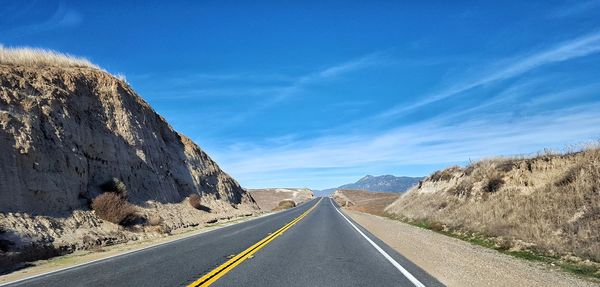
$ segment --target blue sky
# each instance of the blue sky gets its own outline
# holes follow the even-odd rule
[[[306,187],[321,189],[354,181],[366,174],[424,175],[446,166],[497,155],[532,154],[545,148],[563,149],[600,139],[600,1],[503,1],[499,3],[468,1],[439,1],[424,3],[402,3],[398,1],[314,1],[255,1],[240,4],[228,1],[161,2],[107,1],[2,1],[0,7],[0,41],[3,45],[41,47],[86,57],[112,73],[122,73],[138,93],[178,130],[192,138],[245,187]]]

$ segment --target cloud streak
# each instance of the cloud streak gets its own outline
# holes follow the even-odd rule
[[[58,7],[54,11],[51,16],[42,21],[31,24],[12,27],[7,25],[8,28],[2,32],[6,35],[11,35],[19,37],[27,35],[35,34],[49,31],[61,28],[78,26],[83,20],[83,15],[77,11],[67,6],[63,1],[59,1]],[[20,7],[19,9],[31,10],[32,9],[40,9],[40,7],[36,7],[32,5],[30,6]],[[18,11],[23,14],[15,13],[23,17],[28,17],[28,13]]]
[[[407,106],[398,106],[379,114],[376,118],[382,119],[394,117],[421,107],[452,97],[481,86],[495,82],[512,78],[518,76],[542,66],[569,60],[594,54],[600,52],[600,32],[595,32],[590,34],[561,43],[551,48],[528,55],[519,57],[510,61],[512,63],[496,69],[499,71],[488,73],[482,77],[466,81],[426,97],[421,100]]]
[[[311,85],[328,81],[335,79],[347,74],[372,67],[383,63],[384,55],[382,52],[372,53],[341,63],[324,68],[298,77],[288,85],[277,89],[273,90],[273,96],[258,103],[253,107],[242,113],[237,114],[228,121],[231,125],[245,120],[249,117],[277,104],[278,103],[303,91]]]
[[[460,122],[456,124],[448,124],[453,118],[436,118],[414,124],[368,134],[341,134],[294,142],[285,146],[275,145],[270,146],[247,144],[237,144],[235,152],[228,150],[217,151],[215,155],[224,168],[244,184],[256,187],[271,180],[274,174],[292,181],[298,173],[306,175],[306,170],[320,170],[311,177],[312,181],[331,181],[329,173],[339,170],[356,169],[366,170],[373,166],[402,166],[444,164],[492,156],[528,153],[548,147],[563,147],[567,144],[574,144],[600,138],[600,118],[597,111],[600,110],[600,103],[592,103],[545,112],[522,118],[516,118],[508,111],[480,116],[476,119]],[[569,96],[566,91],[561,96]],[[322,189],[327,186],[315,186]],[[581,90],[575,89],[575,94]],[[303,181],[308,182],[305,176]]]

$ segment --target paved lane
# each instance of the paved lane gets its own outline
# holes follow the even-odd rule
[[[306,218],[258,252],[253,258],[247,260],[226,274],[211,286],[416,286],[410,281],[379,252],[338,212],[329,198],[325,198]],[[361,231],[380,247],[420,282],[426,286],[443,286],[442,284],[407,260],[355,223]]]
[[[353,223],[372,243],[359,232],[337,209],[328,197],[319,201],[315,199],[298,207],[272,215],[201,234],[171,243],[20,282],[10,286],[186,286],[222,265],[229,255],[239,254],[263,240],[264,244],[247,259],[237,262],[235,267],[223,273],[211,286],[416,286],[415,281],[426,286],[443,286],[438,281],[414,265],[359,226]],[[302,218],[279,234],[275,232],[304,214]],[[397,262],[414,280],[408,279],[392,262]],[[383,253],[388,254],[390,258],[386,258]],[[271,240],[264,240],[274,236]]]

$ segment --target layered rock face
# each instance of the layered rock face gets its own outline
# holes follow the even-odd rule
[[[101,192],[100,186],[113,178],[121,180],[128,187],[130,202],[142,204],[149,199],[164,203],[180,202],[193,192],[235,205],[247,203],[255,206],[252,198],[205,153],[189,139],[178,133],[124,82],[103,71],[91,68],[67,67],[25,67],[0,64],[0,212],[22,212],[45,215],[55,215],[86,207],[88,200]]]

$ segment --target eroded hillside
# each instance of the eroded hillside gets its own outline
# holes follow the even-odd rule
[[[200,149],[189,139],[176,132],[144,101],[124,82],[102,71],[89,68],[63,67],[23,67],[3,64],[0,69],[0,164],[3,168],[0,172],[0,212],[28,212],[36,214],[50,214],[78,209],[87,206],[87,199],[92,198],[100,192],[100,186],[115,177],[123,181],[130,191],[129,196],[133,202],[141,203],[147,200],[154,200],[164,203],[179,202],[192,193],[197,193],[236,204],[252,202],[239,184],[225,173]]]
[[[38,50],[4,50],[0,51],[0,208],[0,268],[19,262],[38,259],[83,249],[157,236],[184,228],[198,226],[221,219],[252,214],[257,210],[256,204],[246,191],[190,139],[178,133],[122,80],[86,63],[61,54]],[[123,192],[114,198],[124,203],[129,212],[113,223],[90,209],[90,203],[106,192],[116,192],[115,187]],[[114,207],[105,205],[105,211],[114,212]],[[194,204],[189,203],[189,196],[194,197]]]
[[[532,158],[512,159],[511,158],[487,160],[475,163],[465,168],[453,167],[434,173],[387,208],[387,212],[408,220],[425,220],[434,224],[439,224],[441,229],[469,233],[474,232],[488,236],[492,236],[499,247],[512,250],[531,250],[551,256],[561,256],[566,259],[578,261],[575,257],[600,261],[600,149],[595,148],[584,151],[562,155],[547,154]]]

